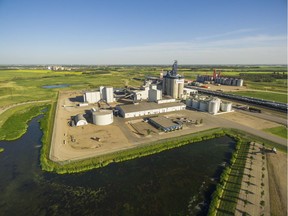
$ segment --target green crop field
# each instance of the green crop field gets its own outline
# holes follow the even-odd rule
[[[287,103],[287,94],[282,93],[268,92],[270,91],[265,92],[255,91],[240,91],[238,92],[233,92],[233,94],[241,95],[246,96],[257,98],[263,99],[266,100],[274,101],[278,102]]]
[[[271,133],[280,137],[282,137],[286,139],[287,139],[287,132],[288,132],[286,127],[284,126],[278,126],[280,127],[276,127],[263,130],[270,133]]]

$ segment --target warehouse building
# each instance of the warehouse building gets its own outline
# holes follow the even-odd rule
[[[153,115],[161,113],[184,110],[186,109],[186,105],[182,103],[173,102],[160,104],[151,102],[141,102],[143,103],[124,105],[120,106],[116,106],[116,109],[119,110],[120,115],[125,118],[129,118],[142,116],[149,115]]]
[[[182,129],[182,124],[179,124],[172,121],[171,119],[161,116],[159,117],[150,118],[149,117],[148,122],[155,127],[164,131],[165,132],[167,132]]]

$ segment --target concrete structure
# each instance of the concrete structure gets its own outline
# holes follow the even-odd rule
[[[211,114],[216,114],[218,113],[220,109],[220,105],[221,101],[219,98],[213,98],[213,99],[209,101],[208,112]]]
[[[178,103],[174,102],[175,103],[169,103],[159,104],[151,102],[144,102],[137,104],[133,104],[120,106],[116,106],[116,108],[123,117],[126,118],[136,117],[148,115],[153,115],[161,113],[171,112],[174,111],[184,110],[186,109],[186,105],[182,103]]]
[[[161,90],[157,90],[157,86],[155,90],[155,88],[151,89],[149,89],[148,94],[148,100],[151,102],[157,102],[157,101],[162,99],[162,92]]]
[[[98,111],[92,112],[93,122],[93,124],[98,125],[108,125],[113,123],[113,114],[112,110],[100,110]]]
[[[209,102],[208,100],[200,100],[199,103],[199,110],[205,112],[209,111],[208,110]]]
[[[149,96],[149,88],[150,87],[146,86],[141,90],[137,90],[133,91],[133,96],[135,101],[138,101],[147,100]]]
[[[104,99],[107,103],[111,103],[114,102],[114,98],[113,87],[102,87],[101,85],[100,90],[101,94],[102,92],[102,99]]]
[[[163,117],[164,116],[158,116],[160,117],[149,118],[148,121],[150,124],[157,128],[162,130],[166,132],[171,131],[178,130],[182,128],[182,124],[179,124],[172,121],[171,119]]]
[[[198,90],[195,89],[185,88],[184,87],[183,92],[182,98],[185,99],[195,94],[198,94]]]
[[[87,120],[86,120],[82,114],[79,114],[74,117],[75,125],[78,126],[83,126],[88,124]]]
[[[170,98],[168,99],[162,99],[157,101],[158,104],[169,103],[170,103],[176,102],[176,99]]]
[[[182,98],[183,94],[184,84],[184,77],[178,74],[177,73],[177,61],[175,61],[172,67],[172,71],[169,71],[163,76],[162,91],[164,95],[169,95],[174,98]]]
[[[222,102],[221,105],[221,111],[226,112],[231,112],[232,110],[232,103],[230,102]]]
[[[101,95],[99,91],[86,91],[88,92],[84,92],[83,97],[84,102],[91,103],[97,103],[100,99],[101,101]]]

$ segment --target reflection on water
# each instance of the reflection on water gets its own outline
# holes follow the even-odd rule
[[[50,89],[59,88],[63,88],[71,86],[68,84],[56,84],[54,85],[45,85],[41,87],[43,88]]]
[[[224,137],[188,145],[149,156],[107,166],[103,168],[77,174],[64,175],[42,172],[39,165],[40,141],[42,134],[39,128],[39,117],[32,120],[26,134],[16,141],[0,142],[0,147],[4,147],[5,151],[0,154],[0,215],[170,215],[205,215],[207,208],[207,203],[215,185],[214,179],[218,177],[221,170],[221,163],[228,160],[235,142],[228,137]]]

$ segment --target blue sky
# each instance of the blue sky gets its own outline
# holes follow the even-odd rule
[[[183,0],[101,0],[0,0],[0,64],[171,64],[175,58],[181,64],[282,64],[287,63],[287,0],[281,0]]]

